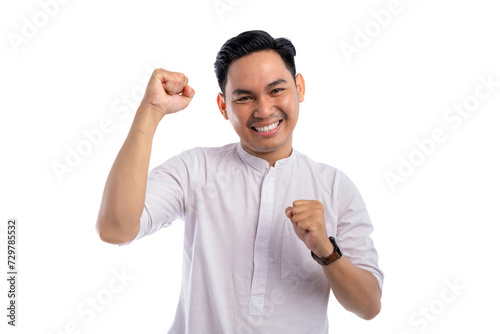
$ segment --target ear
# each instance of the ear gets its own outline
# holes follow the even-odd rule
[[[304,101],[305,89],[305,82],[303,76],[299,73],[298,73],[295,78],[296,86],[299,96],[299,102],[303,102]]]
[[[228,120],[228,118],[226,110],[226,104],[224,100],[224,97],[222,93],[219,93],[217,97],[217,102],[219,109],[221,113],[224,118],[224,119]]]

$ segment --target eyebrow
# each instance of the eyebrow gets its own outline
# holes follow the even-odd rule
[[[266,90],[268,90],[280,84],[286,83],[288,82],[284,79],[278,79],[270,83],[266,86]],[[252,91],[244,89],[240,89],[238,88],[234,90],[233,90],[231,94],[232,96],[237,95],[253,94],[252,93]]]

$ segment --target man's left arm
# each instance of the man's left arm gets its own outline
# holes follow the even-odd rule
[[[339,302],[345,309],[354,313],[365,320],[369,320],[373,318],[380,312],[381,306],[381,290],[377,279],[372,273],[356,266],[348,259],[343,256],[329,265],[323,266],[324,273],[335,296]],[[324,207],[321,202],[313,200],[298,200],[293,202],[293,207],[286,208],[285,213],[293,225],[296,234],[313,253],[321,258],[330,256],[334,251],[334,247],[327,233],[324,217]]]

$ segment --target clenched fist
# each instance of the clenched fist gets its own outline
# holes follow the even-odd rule
[[[170,72],[163,69],[156,69],[153,73],[146,89],[145,94],[141,103],[141,107],[150,108],[159,112],[160,112],[161,116],[177,112],[186,108],[194,96],[195,92],[188,84],[188,79],[184,74],[175,72]]]
[[[293,225],[294,230],[298,237],[303,241],[307,248],[320,257],[327,257],[333,253],[333,246],[328,238],[328,236],[324,219],[324,207],[321,202],[314,200],[298,200],[293,202],[293,207],[288,207],[285,209],[285,213]]]

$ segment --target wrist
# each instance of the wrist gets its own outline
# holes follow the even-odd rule
[[[163,110],[158,106],[155,106],[154,104],[147,102],[143,100],[140,104],[137,110],[137,114],[139,114],[142,116],[150,118],[158,122],[168,113]]]
[[[329,239],[327,238],[325,242],[322,243],[322,246],[317,249],[313,253],[319,257],[321,258],[330,256],[334,251],[334,247]]]
[[[318,255],[311,251],[311,255],[315,261],[316,261],[323,266],[327,266],[336,261],[342,257],[342,253],[334,238],[329,236],[329,240],[333,248],[333,252],[329,255],[324,256],[320,256],[324,254],[325,253],[321,253],[321,255]]]
[[[154,133],[158,125],[162,119],[164,115],[159,111],[147,106],[141,104],[137,110],[132,126],[132,129],[145,133]]]

